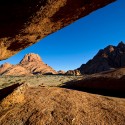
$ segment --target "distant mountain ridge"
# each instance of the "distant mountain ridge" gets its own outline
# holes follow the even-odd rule
[[[99,73],[104,71],[108,71],[114,69],[120,68],[124,68],[125,66],[125,44],[124,42],[120,42],[117,46],[109,45],[103,49],[100,49],[97,54],[92,58],[94,59],[89,60],[86,64],[82,64],[78,69],[74,70],[70,70],[66,72],[62,71],[60,71],[56,72],[53,68],[44,63],[41,58],[38,54],[30,53],[25,55],[23,59],[21,60],[19,64],[15,65],[12,65],[8,63],[2,64],[0,67],[0,75],[28,75],[43,74],[47,74],[72,75],[90,74]]]
[[[26,75],[41,74],[57,74],[57,72],[52,68],[43,62],[41,58],[38,54],[30,53],[28,54],[26,54],[22,60],[21,60],[19,64],[15,65],[12,65],[8,63],[6,63],[0,66],[0,75]]]
[[[86,64],[82,64],[78,69],[81,73],[82,74],[90,74],[97,73],[101,72],[106,71],[117,68],[125,67],[125,44],[124,42],[120,42],[117,46],[110,45],[103,49],[99,50],[99,52],[95,55],[93,59],[89,60]]]

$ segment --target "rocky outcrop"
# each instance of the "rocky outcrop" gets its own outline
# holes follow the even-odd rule
[[[83,74],[89,74],[96,73],[104,71],[106,71],[117,68],[125,67],[125,43],[121,42],[116,46],[114,46],[110,45],[103,49],[99,50],[99,51],[93,59],[88,61],[86,64],[81,65],[81,67],[77,69]]]
[[[76,20],[87,15],[93,11],[105,6],[106,5],[116,0],[55,0],[18,0],[18,2],[14,1],[16,0],[11,0],[11,2],[8,0],[1,0],[0,3],[0,60],[6,59],[7,58],[13,55],[23,49],[35,43],[46,36],[70,24]]]
[[[78,70],[69,70],[64,74],[68,75],[72,75],[77,76],[81,75],[80,71]]]
[[[27,85],[22,85],[19,87],[0,102],[0,124],[3,125],[9,125],[13,124],[14,125],[18,124],[18,125],[22,124],[22,125],[26,124],[51,125],[56,125],[60,124],[65,125],[91,125],[95,124],[98,125],[102,125],[103,123],[107,125],[124,125],[125,117],[125,99],[121,99],[102,96],[87,93],[73,90],[59,88],[53,87],[31,87],[31,88]]]
[[[1,66],[0,72],[1,70],[0,74],[3,75],[15,75],[13,76],[17,75],[15,76],[21,75],[25,75],[40,74],[56,74],[57,72],[49,66],[46,64],[44,64],[44,63],[38,54],[31,53],[26,55],[25,55],[23,59],[20,62],[20,63],[14,66],[14,65],[10,67],[8,67],[6,65],[8,64],[3,64],[5,65]],[[4,68],[5,66],[6,66],[6,68]]]
[[[3,75],[15,76],[26,75],[31,75],[30,71],[23,67],[19,65],[14,65],[16,66],[13,66],[5,71],[5,72],[1,74]]]
[[[5,63],[1,65],[0,68],[0,74],[2,74],[7,71],[7,70],[13,66],[14,65],[12,65],[8,63]]]
[[[42,62],[43,63],[41,58],[38,54],[30,53],[28,54],[26,54],[22,60],[21,59],[20,64],[24,65],[28,63],[35,62],[39,63]]]
[[[123,76],[125,76],[125,68],[118,68],[120,69],[109,70],[111,71],[102,72],[101,75],[104,75],[109,76],[113,78],[119,78]]]
[[[57,73],[60,75],[64,75],[66,72],[62,70],[59,70]]]
[[[31,54],[27,54],[22,60],[19,64],[21,66],[28,70],[33,74],[56,74],[57,72],[52,68],[46,64],[45,65],[41,58],[38,54],[30,53]]]

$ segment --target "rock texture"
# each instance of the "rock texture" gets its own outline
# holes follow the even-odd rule
[[[6,64],[2,64],[0,67],[0,74],[2,74],[8,69],[12,67],[14,65],[12,65],[8,63],[4,63]]]
[[[18,0],[18,2],[14,0],[8,1],[10,0],[1,0],[0,3],[0,60],[6,59],[7,58],[13,55],[23,49],[35,43],[46,36],[70,24],[76,20],[82,17],[87,15],[93,11],[105,6],[106,5],[116,0],[63,0]]]
[[[42,61],[41,57],[37,54],[31,53],[27,54],[26,54],[22,60],[21,59],[20,64],[24,65],[30,62],[30,63],[33,62],[41,63],[42,62],[44,64]]]
[[[95,55],[93,59],[88,61],[86,64],[81,65],[81,67],[77,69],[83,74],[89,74],[96,73],[109,70],[117,68],[125,67],[125,43],[121,42],[116,46],[114,46],[110,45],[103,49],[99,50],[99,52]]]
[[[125,117],[125,99],[121,99],[108,97],[101,96],[87,93],[78,91],[59,88],[54,87],[50,88],[46,87],[28,87],[28,85],[22,85],[19,87],[0,102],[0,124],[3,125],[12,125],[10,124],[17,125],[31,124],[44,125],[95,125],[93,124],[100,125],[104,124],[107,125],[124,125]]]
[[[45,65],[41,58],[38,54],[31,53],[26,55],[25,55],[23,59],[21,60],[19,64],[15,65],[14,65],[10,67],[9,64],[5,64],[2,66],[1,66],[0,70],[0,74],[3,75],[25,75],[40,74],[56,74],[57,72],[49,66],[46,63]]]
[[[5,72],[2,73],[2,75],[16,76],[25,75],[31,75],[30,71],[23,67],[19,65],[14,65],[16,66],[13,66],[5,71]]]
[[[68,75],[72,75],[77,76],[81,75],[80,71],[78,70],[69,70],[64,74]]]
[[[58,73],[60,75],[64,75],[66,72],[62,70],[59,70]]]

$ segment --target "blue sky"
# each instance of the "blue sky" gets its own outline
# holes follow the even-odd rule
[[[62,29],[55,33],[50,35],[39,42],[28,48],[22,51],[10,58],[6,60],[0,62],[0,64],[2,64],[6,62],[8,62],[12,64],[16,64],[22,59],[25,54],[30,53],[35,53],[39,54],[42,58],[43,61],[52,67],[56,70],[67,70],[74,69],[78,68],[81,64],[85,63],[95,55],[98,51],[98,50],[103,48],[107,46],[108,45],[116,45],[121,41],[125,42],[125,0],[117,0],[117,2],[115,2],[103,8],[96,11],[68,26]]]

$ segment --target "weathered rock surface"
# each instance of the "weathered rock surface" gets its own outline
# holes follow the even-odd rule
[[[20,64],[24,65],[30,62],[38,62],[36,63],[42,62],[43,63],[41,58],[38,54],[30,53],[28,54],[26,54],[22,60],[21,59]]]
[[[2,64],[0,67],[0,74],[2,74],[8,69],[12,67],[14,65],[12,65],[8,63],[4,63],[6,64]]]
[[[30,53],[32,54],[27,54],[22,60],[19,65],[20,65],[28,70],[33,74],[56,74],[57,72],[52,68],[46,64],[45,65],[41,58],[38,54],[36,54]]]
[[[5,72],[1,74],[3,75],[15,76],[26,75],[31,75],[30,71],[23,67],[19,65],[14,65],[16,66],[13,66],[5,71]]]
[[[2,65],[0,71],[1,71],[0,74],[5,75],[15,75],[13,76],[18,75],[16,76],[21,75],[25,75],[40,74],[56,74],[57,72],[49,66],[46,63],[45,65],[41,58],[38,54],[31,53],[26,55],[25,55],[23,59],[21,60],[19,64],[15,65],[14,65],[10,67],[6,64],[4,64],[4,68]]]
[[[109,70],[117,68],[125,67],[125,43],[121,42],[116,46],[114,46],[110,45],[103,49],[99,50],[99,51],[93,59],[88,61],[85,65],[84,63],[80,68],[77,69],[83,74],[89,74],[96,73]]]
[[[72,75],[77,76],[81,75],[80,71],[78,70],[69,70],[64,74],[68,75]]]
[[[105,72],[101,73],[101,75],[104,75],[109,76],[113,78],[119,78],[123,76],[125,76],[125,68],[118,68],[120,69],[116,69]]]
[[[23,49],[35,43],[46,36],[70,24],[76,20],[82,17],[87,15],[93,11],[105,6],[106,5],[116,0],[18,0],[20,1],[11,0],[11,2],[8,0],[1,0],[0,3],[0,60],[6,59],[7,58],[13,55]]]
[[[64,75],[66,72],[62,70],[59,70],[57,73],[60,75]]]
[[[101,96],[87,93],[78,91],[59,88],[54,87],[50,88],[46,87],[28,87],[28,85],[21,85],[21,86],[17,88],[14,92],[9,95],[0,102],[0,124],[3,125],[12,125],[10,124],[17,125],[31,124],[44,125],[60,125],[58,124],[67,125],[95,125],[93,124],[100,125],[104,124],[107,125],[124,125],[125,117],[125,99],[121,99],[108,97]]]

